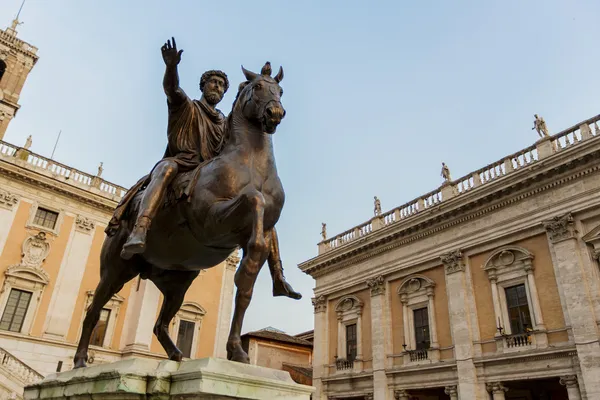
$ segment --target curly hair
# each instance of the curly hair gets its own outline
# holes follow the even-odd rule
[[[203,91],[206,83],[210,77],[215,76],[222,78],[224,80],[225,84],[224,92],[228,92],[227,91],[229,87],[229,82],[227,76],[223,71],[217,70],[209,70],[202,74],[201,79],[199,85],[201,91]]]

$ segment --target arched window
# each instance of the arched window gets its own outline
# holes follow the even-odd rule
[[[6,63],[2,60],[0,60],[0,80],[1,80],[5,72],[7,67]]]
[[[426,276],[415,274],[404,279],[398,289],[398,293],[403,307],[404,345],[409,354],[406,361],[439,361],[439,347],[437,335],[436,320],[436,315],[434,301],[434,294],[435,282]]]
[[[339,300],[335,307],[338,323],[338,346],[337,355],[339,360],[345,360],[351,362],[360,370],[363,356],[362,353],[362,311],[365,304],[357,297],[352,295],[348,295]]]

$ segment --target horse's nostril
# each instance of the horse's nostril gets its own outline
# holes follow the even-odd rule
[[[273,112],[272,108],[268,108],[267,107],[266,112],[269,117],[272,117],[273,116]]]

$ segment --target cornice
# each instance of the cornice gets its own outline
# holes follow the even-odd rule
[[[592,146],[599,140],[595,140],[587,146],[576,146],[569,150],[589,151],[574,158],[572,152],[566,151],[532,165],[510,176],[506,176],[484,187],[480,187],[459,197],[416,215],[401,225],[392,225],[361,239],[318,256],[299,265],[299,269],[315,278],[347,266],[358,263],[372,257],[434,234],[454,226],[476,218],[566,183],[599,170],[600,164],[579,170],[575,169],[597,158],[600,153],[599,146]],[[570,175],[559,177],[567,171],[574,171]],[[549,179],[558,175],[559,179]]]
[[[15,180],[35,185],[37,187],[42,187],[51,191],[65,195],[68,197],[87,204],[95,208],[110,212],[114,210],[118,203],[103,196],[92,193],[71,185],[58,181],[35,172],[0,160],[0,172],[4,175]]]

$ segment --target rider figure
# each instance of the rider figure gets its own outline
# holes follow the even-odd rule
[[[223,71],[211,70],[204,73],[200,79],[201,100],[191,100],[180,87],[177,66],[181,60],[182,50],[177,50],[175,38],[163,45],[161,49],[166,68],[163,85],[167,97],[168,111],[168,145],[164,157],[154,168],[149,177],[144,178],[134,186],[120,203],[111,222],[112,226],[119,223],[129,202],[141,187],[145,186],[134,228],[123,247],[121,257],[128,259],[134,255],[144,253],[147,233],[153,219],[163,203],[167,189],[178,173],[192,170],[202,163],[218,155],[225,144],[225,116],[215,107],[222,99],[229,86],[227,75]],[[298,299],[302,297],[285,280],[280,260],[276,233],[273,228],[272,237],[272,250],[268,260],[273,282],[273,295],[278,296],[286,296]],[[111,225],[106,232],[111,233]]]

